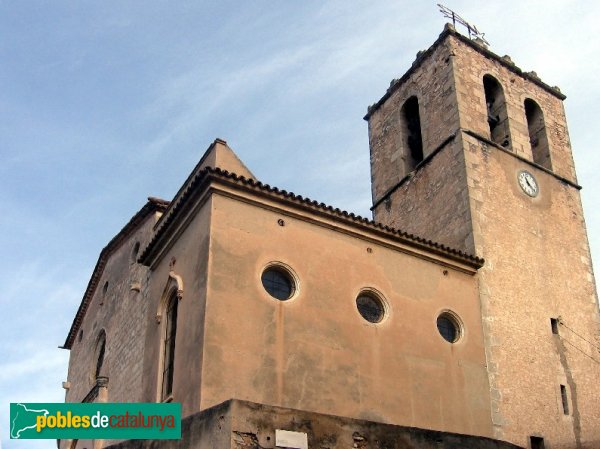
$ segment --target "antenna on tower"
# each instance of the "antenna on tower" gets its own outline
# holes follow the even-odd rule
[[[452,19],[453,26],[456,27],[456,23],[460,24],[467,28],[469,38],[473,40],[480,41],[489,47],[489,43],[484,37],[484,33],[481,33],[475,26],[470,24],[464,19],[449,8],[441,4],[437,4],[441,13],[445,16],[444,17]]]

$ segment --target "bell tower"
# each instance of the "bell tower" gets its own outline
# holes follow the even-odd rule
[[[371,159],[373,209],[374,220],[485,258],[485,266],[477,273],[484,331],[492,415],[495,437],[525,447],[600,448],[600,317],[585,224],[563,106],[564,95],[556,88],[543,83],[535,72],[524,72],[507,56],[500,57],[478,42],[459,34],[448,24],[433,46],[419,54],[409,70],[400,79],[393,80],[384,96],[367,110]]]

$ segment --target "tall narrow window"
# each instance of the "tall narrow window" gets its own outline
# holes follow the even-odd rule
[[[106,335],[103,329],[99,336],[96,347],[96,362],[94,379],[98,378],[102,373],[102,367],[104,362],[106,342]]]
[[[405,149],[406,171],[407,173],[414,170],[417,166],[424,159],[423,148],[421,126],[419,111],[419,105],[417,97],[412,96],[404,104],[401,111],[402,131],[405,138]]]
[[[569,414],[569,407],[568,402],[567,391],[566,386],[561,384],[560,386],[561,396],[562,405],[564,414],[567,415]]]
[[[167,399],[171,396],[173,389],[174,365],[175,347],[177,324],[177,317],[178,299],[176,294],[173,294],[170,299],[167,306],[165,315],[166,319],[165,325],[164,342],[163,365],[161,397],[163,401]]]
[[[508,115],[504,93],[501,85],[495,78],[489,75],[484,75],[483,80],[487,112],[487,117],[490,133],[490,139],[494,142],[506,148],[511,148],[511,141],[508,123]]]
[[[133,264],[137,263],[137,260],[140,247],[140,242],[138,241],[136,241],[132,249],[130,260],[130,263]]]
[[[559,334],[558,325],[558,319],[556,318],[552,318],[550,319],[551,325],[551,329],[553,334],[557,335]]]
[[[530,436],[531,449],[545,449],[544,438],[535,436]]]
[[[103,305],[106,299],[107,295],[108,287],[109,287],[109,283],[110,282],[106,281],[103,286],[102,291],[102,295],[100,300],[99,305]]]
[[[545,124],[543,114],[539,105],[534,101],[530,99],[526,99],[524,103],[532,154],[533,160],[535,163],[550,170],[552,169],[549,147]]]

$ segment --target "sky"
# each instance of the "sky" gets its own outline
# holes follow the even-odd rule
[[[55,448],[55,441],[8,441],[9,402],[63,402],[61,383],[67,377],[68,351],[57,348],[63,343],[101,250],[151,195],[170,200],[210,143],[217,137],[224,138],[261,181],[370,218],[370,177],[366,109],[383,95],[391,80],[408,70],[417,52],[431,46],[446,23],[435,2],[359,0],[245,1],[12,1],[0,0],[0,255],[0,312],[4,321],[0,329],[0,435],[4,448]],[[596,32],[600,1],[513,1],[491,2],[447,0],[444,4],[481,29],[495,54],[507,54],[525,71],[535,70],[548,85],[558,85],[567,96],[565,106],[595,266],[600,266],[600,215],[598,208],[600,159],[595,136],[600,109],[600,41]]]

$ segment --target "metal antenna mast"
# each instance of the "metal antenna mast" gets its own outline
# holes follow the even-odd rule
[[[473,40],[481,40],[484,44],[489,46],[489,42],[484,38],[484,33],[481,33],[475,26],[470,24],[464,19],[452,10],[441,4],[437,4],[441,13],[445,16],[444,17],[452,19],[453,26],[456,27],[456,23],[460,24],[467,28],[469,38]]]

